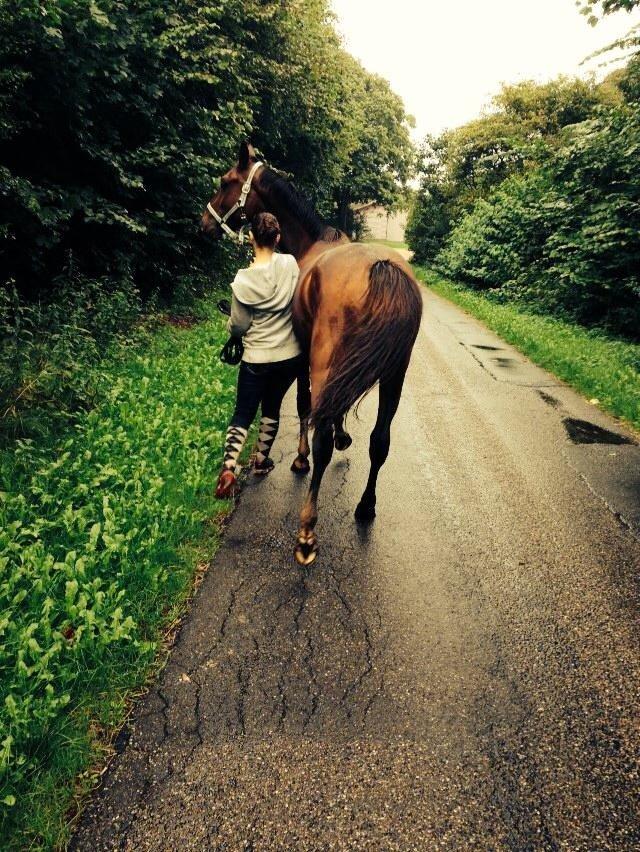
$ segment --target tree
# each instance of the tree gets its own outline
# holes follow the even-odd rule
[[[419,188],[415,196],[410,210],[406,233],[407,242],[413,250],[415,261],[419,263],[431,262],[439,252],[450,230],[455,214],[457,195],[456,189],[445,166],[445,149],[446,143],[443,137],[427,136],[418,153],[418,168],[421,176]]]
[[[538,146],[543,142],[552,143],[564,127],[588,118],[600,103],[611,103],[620,98],[620,91],[604,88],[591,81],[561,77],[544,85],[529,81],[503,87],[493,100],[491,112],[459,128],[443,133],[438,139],[428,138],[422,148],[421,184],[411,216],[408,234],[409,243],[417,257],[432,258],[443,244],[449,229],[509,176],[521,172],[536,161]]]
[[[247,4],[228,0],[213,5],[197,2],[131,2],[70,0],[65,3],[3,2],[0,8],[0,51],[3,89],[0,158],[2,169],[1,247],[4,272],[30,293],[50,289],[69,268],[90,277],[107,276],[114,281],[129,279],[143,289],[171,289],[180,277],[193,274],[206,255],[195,239],[194,204],[205,196],[207,184],[232,158],[238,138],[250,130],[255,89],[245,72],[242,45]]]
[[[596,24],[598,19],[595,13],[598,11],[603,15],[611,14],[618,11],[631,11],[640,4],[640,0],[577,0],[581,13],[587,16],[592,25]]]
[[[410,136],[413,119],[406,114],[402,100],[391,89],[387,81],[380,77],[367,72],[355,61],[351,60],[352,95],[346,104],[346,112],[350,116],[348,156],[346,166],[334,191],[338,226],[348,231],[351,204],[374,201],[390,209],[404,198],[402,189],[414,172],[415,152]]]
[[[548,146],[538,165],[508,179],[457,224],[437,260],[450,274],[483,288],[493,288],[504,298],[518,299],[542,312],[559,313],[589,325],[601,325],[637,338],[640,325],[640,213],[640,159],[633,155],[640,151],[640,111],[637,103],[600,108],[592,118],[568,128],[554,146]]]
[[[334,214],[336,201],[349,193],[355,200],[366,194],[390,204],[409,169],[411,150],[403,104],[386,83],[365,71],[340,45],[327,0],[303,0],[289,4],[274,0],[222,0],[214,4],[200,0],[69,0],[0,0],[0,250],[3,272],[31,297],[54,290],[72,274],[78,287],[81,278],[104,279],[110,287],[128,287],[170,295],[182,282],[209,281],[211,266],[228,271],[228,250],[197,239],[198,211],[211,190],[211,182],[232,164],[239,139],[250,134],[274,164],[292,172],[328,216]]]

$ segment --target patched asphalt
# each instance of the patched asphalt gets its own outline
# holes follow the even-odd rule
[[[347,452],[335,454],[320,493],[319,558],[310,569],[298,568],[291,557],[306,483],[288,472],[297,445],[292,397],[275,448],[276,469],[267,479],[250,479],[158,684],[142,702],[122,741],[128,740],[91,800],[71,845],[73,850],[632,850],[640,846],[638,697],[639,687],[640,450],[635,437],[458,309],[425,292],[425,316],[393,429],[391,455],[380,476],[377,520],[359,527],[352,516],[368,474],[368,437],[375,415],[375,392],[348,425],[355,441]]]

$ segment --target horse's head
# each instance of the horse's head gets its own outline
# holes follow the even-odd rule
[[[238,232],[245,223],[264,208],[252,184],[255,173],[261,164],[252,145],[245,140],[240,147],[238,161],[232,168],[221,177],[219,187],[206,206],[201,219],[201,230],[219,240],[225,233],[241,241]]]

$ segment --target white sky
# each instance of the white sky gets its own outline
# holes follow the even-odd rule
[[[523,79],[548,80],[560,74],[587,76],[591,68],[600,78],[606,71],[598,70],[599,59],[584,66],[579,65],[589,54],[622,36],[634,25],[640,24],[640,10],[607,16],[594,29],[579,12],[573,0],[411,0],[331,0],[345,46],[369,70],[387,78],[416,120],[415,140],[419,141],[428,133],[438,133],[446,127],[456,127],[478,116],[502,82],[516,82]]]

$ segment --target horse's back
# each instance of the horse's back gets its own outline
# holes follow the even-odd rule
[[[325,249],[302,264],[300,281],[294,311],[299,324],[308,326],[311,321],[317,318],[320,311],[327,312],[334,315],[333,322],[335,326],[335,315],[341,313],[346,309],[354,310],[361,304],[369,286],[369,276],[372,266],[379,261],[389,261],[402,270],[411,280],[415,281],[412,269],[408,262],[395,250],[382,245],[371,243],[344,243]]]
[[[360,323],[363,311],[367,310],[367,295],[369,291],[371,270],[378,261],[388,261],[400,270],[411,282],[410,286],[418,289],[410,264],[395,250],[379,244],[345,243],[320,251],[312,261],[302,265],[300,282],[295,298],[293,316],[296,333],[303,344],[314,352],[314,360],[323,370],[330,360],[333,350],[337,347],[347,328]]]
[[[411,267],[398,251],[385,246],[373,243],[351,243],[338,246],[320,255],[317,261],[316,266],[326,284],[332,288],[341,286],[347,292],[353,290],[361,295],[363,289],[368,288],[369,271],[375,262],[382,261],[389,261],[400,268],[413,280],[414,276]]]

